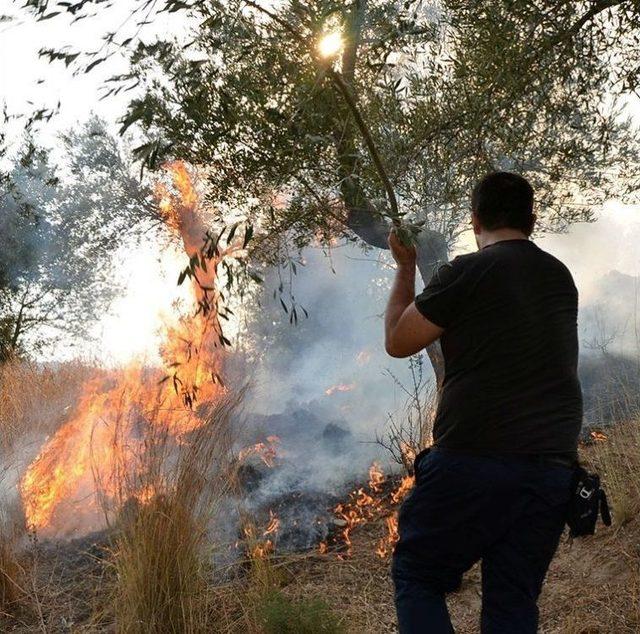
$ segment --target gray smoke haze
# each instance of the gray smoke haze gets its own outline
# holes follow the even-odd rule
[[[366,255],[357,246],[348,245],[333,250],[330,261],[319,249],[308,249],[302,254],[306,263],[295,276],[293,292],[296,300],[309,313],[306,319],[299,310],[300,318],[297,325],[289,325],[277,299],[270,298],[271,282],[268,276],[257,319],[250,325],[257,346],[264,345],[254,376],[255,387],[252,404],[257,412],[271,414],[298,403],[309,403],[327,418],[341,418],[348,422],[351,430],[363,439],[368,439],[378,423],[383,421],[386,412],[396,410],[404,401],[401,392],[385,374],[387,369],[406,379],[407,362],[388,357],[384,350],[383,315],[393,270],[389,267],[387,258],[378,261],[375,253]]]
[[[276,271],[268,272],[261,295],[253,307],[246,307],[252,314],[246,330],[254,351],[237,372],[250,376],[252,386],[246,406],[248,418],[238,445],[244,447],[277,435],[275,468],[266,467],[257,456],[249,460],[245,473],[248,496],[245,502],[253,511],[273,509],[281,519],[280,545],[285,548],[306,548],[325,537],[331,522],[330,508],[358,483],[362,483],[372,462],[377,459],[388,473],[391,468],[390,456],[376,441],[376,435],[383,432],[390,414],[399,416],[407,396],[389,373],[408,388],[410,375],[407,361],[389,358],[384,351],[383,315],[393,270],[389,265],[388,256],[373,252],[366,254],[357,246],[349,244],[332,250],[329,258],[321,249],[307,248],[302,254],[303,266],[298,266],[291,291],[297,304],[307,310],[308,318],[299,307],[297,325],[290,324],[278,298],[271,294],[281,281]]]
[[[325,536],[331,521],[325,510],[332,496],[340,496],[356,481],[362,482],[373,459],[390,469],[390,455],[375,443],[376,434],[384,431],[390,413],[402,417],[406,394],[389,375],[389,371],[408,387],[411,383],[407,360],[388,358],[383,347],[383,314],[393,274],[388,255],[375,250],[366,254],[354,244],[332,250],[330,259],[319,249],[306,249],[302,257],[306,263],[293,278],[295,300],[309,312],[292,326],[271,292],[281,279],[272,271],[247,329],[257,351],[250,372],[254,383],[247,406],[249,414],[242,444],[264,441],[271,434],[281,438],[275,447],[280,456],[274,469],[251,461],[257,472],[247,474],[249,495],[245,502],[253,510],[277,509],[285,531],[297,521],[298,530],[284,542],[284,547],[305,547]],[[579,333],[581,344],[580,372],[585,394],[585,420],[590,425],[616,418],[622,381],[631,379],[629,361],[638,351],[635,329],[639,263],[634,246],[640,239],[639,210],[613,205],[603,211],[598,223],[574,226],[567,234],[544,236],[536,242],[565,262],[572,272],[580,293]],[[471,236],[466,235],[451,256],[476,249]],[[300,498],[287,522],[287,500],[293,495]]]
[[[265,501],[295,488],[336,491],[344,482],[363,475],[374,457],[389,467],[389,457],[375,442],[376,434],[384,430],[390,413],[400,416],[407,396],[388,374],[388,370],[408,387],[410,378],[407,361],[389,358],[384,351],[382,317],[393,272],[386,254],[375,251],[365,254],[357,246],[349,245],[333,250],[330,261],[319,249],[308,249],[302,254],[306,263],[294,278],[294,296],[310,315],[295,326],[288,325],[277,300],[269,296],[274,284],[273,276],[267,278],[261,305],[250,328],[260,352],[253,367],[254,388],[249,401],[250,416],[246,439],[255,441],[272,434],[280,436],[283,454],[288,458],[287,467],[276,478],[268,478],[255,495]],[[640,210],[612,203],[605,207],[596,223],[574,225],[567,234],[541,236],[537,244],[563,260],[573,273],[580,296],[579,333],[581,348],[580,370],[585,394],[585,423],[600,424],[613,417],[622,381],[631,381],[640,353],[638,345],[638,296],[640,260],[636,246],[640,241]],[[471,236],[464,237],[451,255],[475,249]],[[323,434],[327,425],[344,433],[329,443]]]
[[[46,182],[52,175],[46,163],[39,161],[32,166],[26,167],[18,163],[0,184],[0,237],[2,244],[0,251],[0,282],[9,286],[17,286],[26,281],[37,282],[42,266],[48,263],[50,259],[49,253],[55,230],[44,216],[42,210],[53,201],[54,189]]]
[[[401,421],[407,396],[400,385],[411,386],[408,361],[389,358],[383,350],[383,314],[393,272],[387,255],[376,251],[365,253],[353,244],[334,248],[329,257],[319,249],[307,248],[302,255],[305,263],[292,278],[295,301],[309,313],[307,319],[299,308],[297,325],[290,325],[277,297],[271,295],[281,279],[277,271],[268,272],[262,291],[245,308],[250,315],[246,331],[252,345],[250,351],[229,364],[238,381],[252,381],[245,407],[246,415],[238,442],[238,450],[258,442],[271,442],[277,453],[271,468],[256,454],[247,459],[241,475],[247,494],[243,500],[230,499],[226,521],[230,543],[234,540],[238,525],[238,508],[243,506],[268,518],[268,510],[275,510],[282,522],[280,539],[285,548],[307,548],[326,536],[331,527],[331,506],[357,483],[363,483],[372,460],[378,460],[388,472],[392,465],[390,455],[375,442],[377,434],[385,432],[390,414]],[[602,381],[614,371],[627,377],[637,350],[635,331],[639,262],[635,245],[640,237],[640,211],[612,205],[595,224],[575,226],[567,235],[545,236],[537,243],[564,261],[573,272],[580,294],[581,365],[591,422],[600,422],[612,416],[614,407],[600,408],[600,399],[614,400],[620,391],[617,383]],[[594,343],[602,331],[615,333],[604,352]],[[457,253],[473,248],[461,243]],[[279,441],[267,440],[276,435]]]
[[[586,355],[590,354],[596,342],[604,335],[614,337],[609,350],[627,356],[635,356],[638,352],[634,332],[637,321],[638,279],[640,272],[640,208],[636,206],[627,206],[611,201],[599,212],[597,221],[593,223],[579,223],[571,227],[566,234],[545,236],[538,241],[539,245],[561,259],[571,270],[579,292],[580,302],[579,324],[582,353]]]

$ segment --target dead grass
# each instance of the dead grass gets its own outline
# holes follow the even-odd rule
[[[24,570],[20,555],[20,542],[24,532],[19,524],[3,510],[0,514],[0,610],[10,613],[15,613],[24,597]]]
[[[633,420],[607,429],[608,440],[598,442],[586,453],[588,462],[599,472],[604,482],[611,508],[617,525],[623,525],[632,520],[637,516],[640,509],[640,420]]]
[[[234,483],[230,422],[237,413],[240,398],[230,398],[204,412],[206,424],[185,436],[183,443],[174,443],[159,408],[138,464],[119,465],[118,515],[109,507],[113,533],[111,547],[104,560],[90,548],[77,568],[71,571],[67,552],[57,561],[36,547],[31,554],[23,552],[24,532],[22,518],[0,521],[0,608],[0,630],[20,632],[73,632],[269,634],[274,632],[380,634],[397,631],[388,561],[375,555],[375,549],[386,530],[383,518],[360,527],[352,534],[354,556],[342,561],[334,554],[309,553],[280,557],[254,557],[250,543],[245,544],[249,557],[224,571],[211,565],[217,538],[210,530],[222,500]],[[607,430],[609,440],[583,448],[584,460],[601,474],[613,509],[614,527],[600,527],[595,537],[562,543],[551,567],[541,600],[541,634],[629,634],[640,631],[640,423],[637,419]],[[67,402],[84,381],[83,366],[63,366],[59,373],[32,366],[7,365],[0,368],[0,446],[4,452],[29,429],[41,435],[64,419]],[[480,602],[479,572],[476,567],[466,576],[461,590],[449,599],[457,634],[477,633]],[[143,501],[136,497],[142,489],[148,493]],[[47,406],[55,419],[47,419]]]
[[[250,537],[245,541],[247,556],[233,566],[235,577],[226,584],[216,584],[214,588],[218,616],[216,632],[223,634],[344,634],[349,631],[343,614],[320,592],[305,594],[292,593],[296,574],[307,568],[302,564],[316,558],[309,554],[280,556],[268,555],[257,555],[253,548],[257,542]]]
[[[75,404],[82,385],[88,377],[88,368],[79,362],[64,363],[51,367],[24,360],[15,359],[0,365],[0,448],[6,451],[11,448],[17,438],[25,439],[25,435],[36,436],[49,433],[58,427],[66,415],[67,409]]]
[[[571,542],[564,538],[552,563],[540,601],[541,619],[540,634],[628,634],[640,632],[640,523],[637,518],[640,504],[640,422],[634,421],[618,426],[610,435],[608,441],[582,448],[583,459],[601,474],[614,507],[614,525],[608,529],[600,524],[596,536]],[[392,586],[389,574],[389,561],[380,559],[374,552],[378,541],[386,530],[382,519],[358,529],[352,535],[354,556],[343,562],[334,555],[312,554],[282,563],[288,575],[282,590],[293,599],[320,595],[339,614],[351,634],[391,633],[396,631]],[[475,566],[466,576],[460,591],[450,596],[448,602],[457,634],[475,634],[478,630],[481,597],[479,567]]]
[[[214,595],[211,591],[211,546],[208,528],[232,482],[230,428],[241,399],[241,395],[221,399],[206,412],[206,424],[189,433],[188,437],[176,445],[159,415],[145,440],[145,449],[135,470],[124,469],[120,472],[127,475],[121,483],[119,505],[121,509],[113,552],[114,581],[112,606],[116,630],[123,633],[200,633],[216,631]],[[137,504],[136,497],[140,491],[150,492],[151,499]]]

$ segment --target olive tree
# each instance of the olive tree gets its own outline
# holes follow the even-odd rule
[[[314,239],[358,238],[371,247],[385,248],[390,222],[400,226],[404,236],[416,240],[421,277],[426,284],[467,223],[470,187],[486,171],[506,168],[524,173],[536,188],[539,230],[563,230],[572,222],[591,219],[597,206],[612,195],[630,200],[638,185],[637,134],[621,106],[637,89],[640,7],[632,0],[567,1],[447,0],[438,1],[326,0],[269,2],[258,0],[137,0],[131,10],[149,23],[155,10],[186,13],[194,26],[188,40],[109,33],[100,54],[44,50],[43,54],[87,70],[122,48],[130,55],[130,70],[112,80],[111,91],[136,90],[121,125],[123,131],[135,126],[147,135],[136,154],[151,169],[169,158],[180,157],[205,170],[209,178],[209,198],[224,219],[231,210],[257,228],[253,248],[254,261],[275,262]],[[43,20],[65,11],[78,16],[100,6],[95,0],[68,3],[55,0],[28,1]],[[336,55],[323,55],[323,37],[338,32],[342,42]],[[437,346],[428,349],[438,378],[442,376]]]
[[[48,152],[27,140],[16,154],[3,149],[4,167],[0,172],[0,235],[3,245],[0,255],[0,359],[24,352],[35,352],[65,336],[70,342],[85,334],[107,308],[119,287],[113,279],[113,255],[123,236],[151,228],[156,212],[151,191],[141,182],[118,142],[107,131],[102,121],[93,119],[59,139],[65,162],[55,166]]]

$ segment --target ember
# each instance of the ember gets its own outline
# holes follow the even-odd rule
[[[279,530],[280,524],[280,520],[274,515],[272,511],[270,511],[270,519],[269,523],[267,527],[263,532],[263,536],[266,536],[270,534],[275,533]]]
[[[355,384],[338,384],[330,387],[325,390],[325,395],[330,396],[337,392],[346,392],[351,391],[355,388]]]

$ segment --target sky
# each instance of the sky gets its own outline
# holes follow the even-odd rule
[[[72,41],[74,47],[90,49],[101,35],[106,24],[93,20],[81,22],[70,30],[65,20],[50,20],[38,22],[24,10],[16,8],[18,4],[7,0],[0,0],[0,14],[11,18],[0,23],[0,99],[6,104],[10,116],[30,112],[37,106],[55,107],[60,100],[60,113],[42,132],[47,140],[52,140],[56,133],[87,117],[93,111],[108,120],[114,120],[125,104],[124,98],[99,101],[99,89],[102,83],[117,67],[116,62],[110,62],[88,74],[76,77],[61,63],[50,64],[38,55],[40,48],[62,47]],[[13,132],[19,134],[19,124],[15,123]],[[117,20],[108,20],[109,25]]]
[[[53,140],[56,134],[87,118],[90,113],[95,113],[115,126],[132,94],[122,94],[101,100],[103,82],[115,73],[127,71],[126,59],[116,55],[94,68],[90,73],[75,75],[61,62],[50,63],[38,54],[41,49],[60,49],[68,45],[70,51],[94,51],[100,48],[101,38],[105,33],[118,30],[121,39],[137,33],[142,39],[151,38],[157,33],[181,35],[189,25],[182,13],[162,13],[155,16],[152,24],[138,29],[129,14],[134,1],[121,0],[114,2],[112,7],[100,10],[100,19],[89,18],[73,24],[64,16],[38,22],[30,13],[21,8],[22,2],[15,0],[0,0],[0,103],[6,103],[9,114],[29,113],[38,106],[54,107],[60,102],[59,114],[41,132],[45,140]],[[19,134],[19,124],[14,124],[14,132]]]
[[[95,112],[116,128],[130,95],[121,95],[100,101],[101,87],[107,77],[126,68],[125,62],[117,57],[99,66],[92,73],[75,76],[61,63],[49,63],[38,56],[38,49],[72,44],[73,49],[90,50],[105,32],[120,26],[125,34],[132,26],[127,20],[131,3],[118,1],[113,8],[101,14],[101,20],[88,19],[73,25],[57,18],[39,23],[11,0],[0,0],[0,36],[0,103],[6,104],[9,114],[27,113],[42,105],[53,107],[60,101],[59,115],[42,129],[42,141],[55,144],[55,135]],[[120,271],[128,291],[113,304],[111,313],[95,328],[100,340],[99,353],[113,363],[123,363],[131,354],[154,355],[158,340],[155,330],[159,314],[168,312],[176,295],[175,280],[182,264],[179,254],[169,252],[159,261],[153,245],[144,245],[133,251],[127,250],[119,256],[137,264]],[[633,277],[640,275],[640,208],[609,201],[598,214],[599,220],[592,224],[581,223],[573,226],[567,234],[545,236],[540,241],[541,246],[561,258],[573,272],[584,304],[595,301],[598,281],[612,269]],[[184,17],[179,14],[161,14],[141,35],[151,37],[156,31],[182,33],[188,27]],[[455,252],[474,250],[473,237],[469,234],[462,237]],[[11,125],[10,131],[16,138],[21,130],[17,122]],[[640,106],[635,102],[632,110],[640,122]]]

